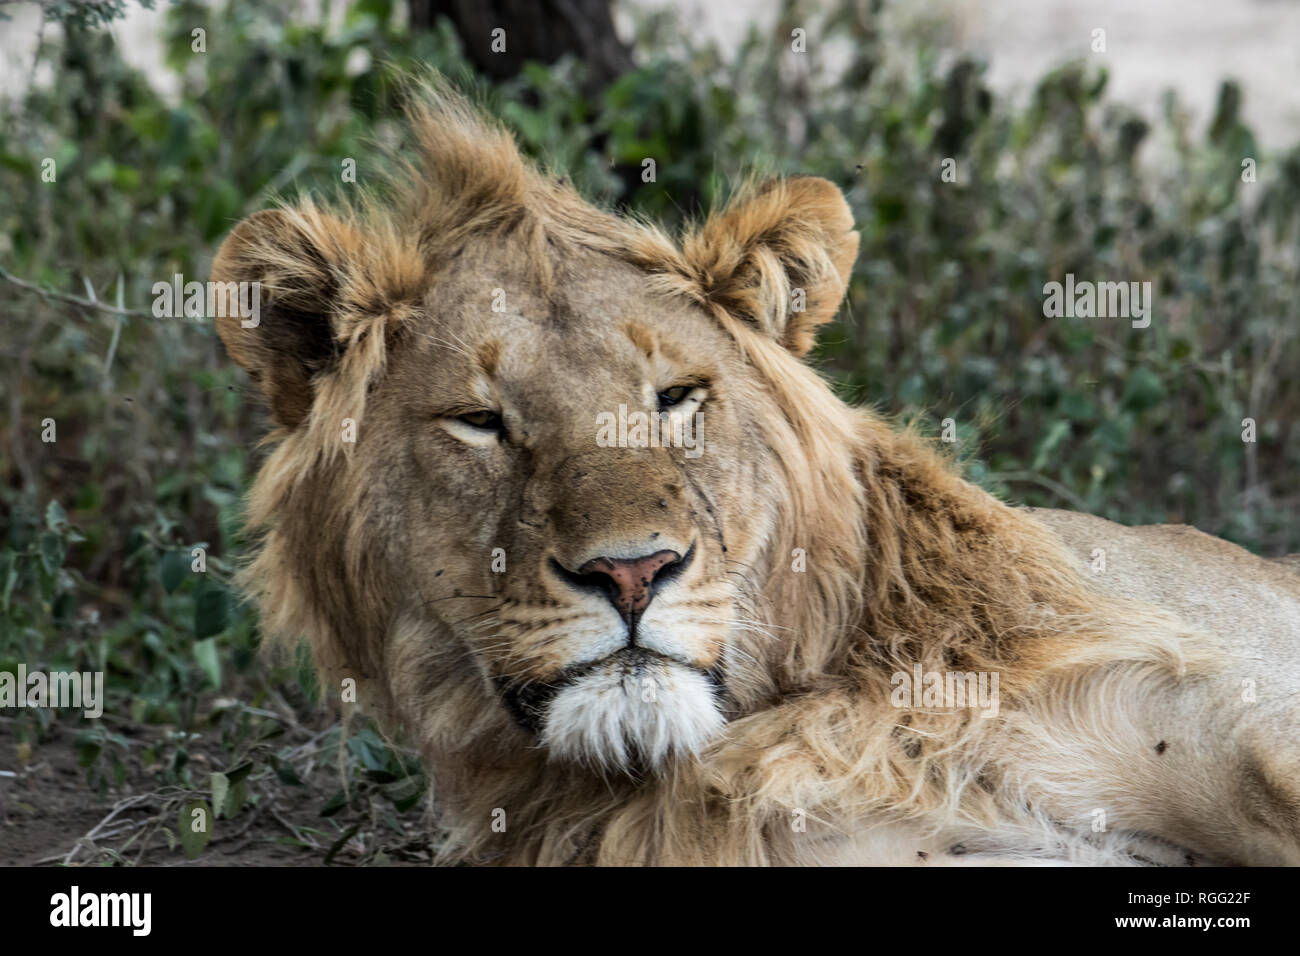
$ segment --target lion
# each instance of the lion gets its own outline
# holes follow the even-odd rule
[[[859,242],[848,203],[833,183],[808,176],[753,183],[680,237],[587,203],[570,184],[523,159],[510,134],[457,95],[431,84],[412,97],[407,114],[418,156],[380,197],[325,205],[307,200],[252,214],[227,236],[211,268],[214,281],[260,283],[260,321],[218,318],[219,337],[264,399],[274,430],[247,503],[257,543],[241,578],[274,647],[305,640],[332,699],[355,687],[358,704],[419,750],[427,766],[441,863],[637,865],[1300,863],[1300,574],[1187,527],[1127,528],[1090,515],[1012,507],[971,483],[926,438],[840,400],[805,357],[844,299]]]

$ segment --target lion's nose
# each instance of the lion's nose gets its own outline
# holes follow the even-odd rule
[[[656,587],[681,573],[694,552],[692,547],[685,558],[674,550],[662,550],[641,557],[626,559],[601,556],[587,561],[574,572],[568,572],[569,579],[577,585],[603,590],[620,615],[631,624],[642,614],[652,600]]]

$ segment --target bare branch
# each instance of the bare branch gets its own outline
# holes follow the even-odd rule
[[[151,313],[137,309],[127,309],[119,306],[115,306],[93,299],[83,298],[70,294],[46,288],[16,277],[0,266],[0,279],[37,294],[45,298],[121,316],[152,317]]]

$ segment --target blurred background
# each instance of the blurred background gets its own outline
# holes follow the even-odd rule
[[[0,516],[0,669],[105,671],[109,688],[103,720],[33,709],[0,711],[0,862],[398,863],[426,861],[435,840],[421,824],[426,786],[417,761],[369,727],[319,714],[302,662],[259,665],[257,618],[227,587],[242,550],[240,501],[256,465],[263,415],[205,320],[152,318],[152,285],[177,275],[203,280],[219,242],[238,219],[287,195],[336,191],[341,163],[397,136],[396,77],[414,65],[439,69],[506,121],[526,151],[572,178],[594,199],[678,226],[708,209],[747,171],[820,174],[845,188],[863,237],[847,305],[814,356],[843,396],[934,434],[951,417],[967,475],[1010,501],[1091,511],[1125,523],[1186,522],[1269,556],[1300,550],[1300,131],[1300,4],[1289,0],[1153,0],[1140,4],[1077,0],[794,0],[715,5],[644,0],[387,0],[180,2],[148,8],[125,0],[0,1],[0,222]],[[1043,285],[1072,273],[1080,280],[1152,282],[1151,327],[1134,330],[1125,319],[1043,318]],[[201,803],[218,818],[204,840],[185,833],[180,814]],[[506,53],[491,53],[493,28],[506,28]],[[656,159],[657,181],[641,181],[642,159]],[[194,548],[203,548],[208,571],[192,573]]]

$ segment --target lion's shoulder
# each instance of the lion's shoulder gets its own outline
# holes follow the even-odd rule
[[[1294,641],[1300,632],[1300,561],[1295,557],[1268,560],[1230,542],[1185,525],[1150,525],[1129,527],[1090,515],[1046,509],[1025,509],[1026,515],[1047,527],[1078,562],[1081,570],[1100,591],[1157,605],[1177,614],[1190,624],[1216,634],[1234,644],[1270,643]]]
[[[1274,558],[1274,563],[1300,574],[1300,553],[1296,553]]]

